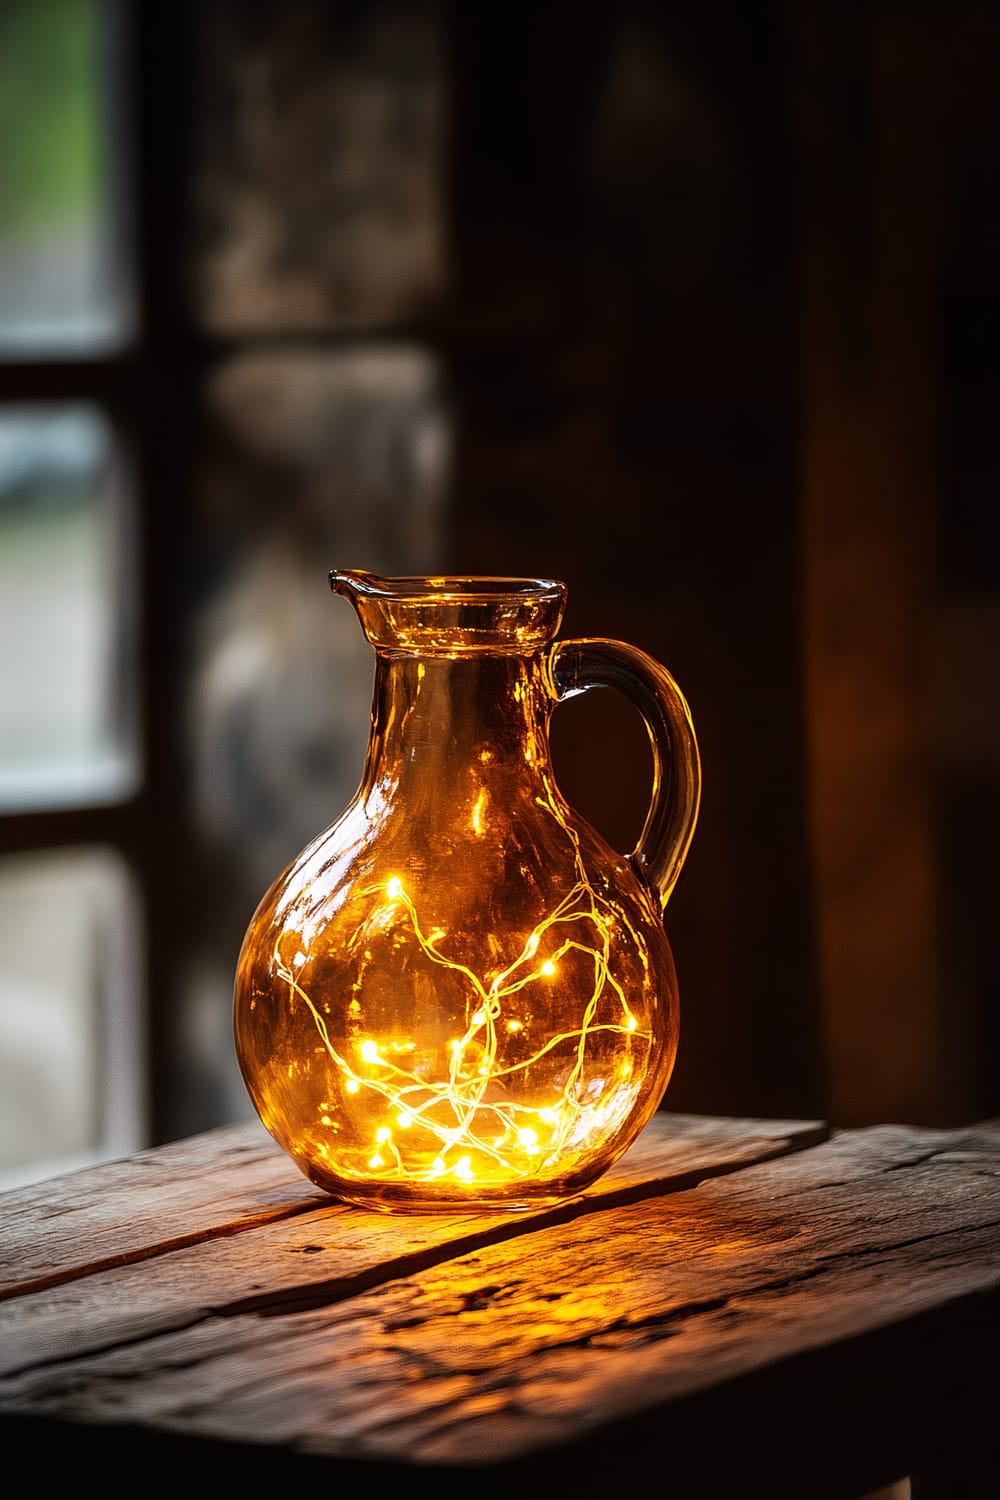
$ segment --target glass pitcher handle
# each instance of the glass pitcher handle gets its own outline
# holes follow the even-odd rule
[[[653,782],[651,800],[641,835],[629,858],[644,879],[659,892],[661,907],[666,905],[681,870],[693,836],[700,802],[701,775],[698,747],[688,704],[669,672],[650,655],[623,642],[600,638],[556,641],[550,657],[552,677],[559,703],[595,687],[615,688],[633,703],[644,722],[650,739],[653,761]]]

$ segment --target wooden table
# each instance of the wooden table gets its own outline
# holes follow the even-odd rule
[[[512,1216],[391,1218],[340,1204],[311,1187],[256,1123],[243,1123],[0,1196],[0,1430],[6,1467],[26,1459],[33,1481],[103,1476],[124,1485],[317,1482],[325,1493],[576,1499],[582,1496],[854,1497],[909,1474],[914,1495],[996,1496],[997,1337],[1000,1305],[1000,1121],[948,1131],[887,1126],[837,1133],[822,1123],[717,1119],[662,1113],[616,1167],[582,1197],[555,1210]]]

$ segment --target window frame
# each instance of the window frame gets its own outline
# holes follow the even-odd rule
[[[171,908],[175,902],[180,851],[176,812],[181,803],[169,734],[176,715],[178,674],[176,631],[170,614],[172,565],[183,550],[188,501],[189,443],[197,367],[204,359],[183,316],[179,277],[187,112],[177,106],[178,82],[191,77],[191,25],[188,6],[151,7],[124,0],[98,0],[102,27],[101,92],[109,152],[108,172],[113,274],[124,295],[122,338],[106,348],[83,353],[76,347],[0,351],[0,409],[81,402],[93,406],[108,423],[117,464],[121,465],[134,579],[130,591],[137,769],[133,790],[115,800],[0,810],[0,857],[101,845],[121,856],[137,896],[142,994],[135,999],[143,1041],[139,1095],[144,1101],[135,1148],[162,1143],[170,1031],[164,1025],[166,997],[170,994]],[[102,1120],[100,1155],[119,1154],[117,1137]]]

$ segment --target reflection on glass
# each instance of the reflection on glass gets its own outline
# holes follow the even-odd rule
[[[129,566],[125,519],[117,490],[112,437],[101,415],[85,406],[0,410],[0,808],[14,809],[96,802],[124,796],[134,785],[136,760],[126,656],[129,620],[126,588]]]
[[[0,11],[0,354],[37,353],[52,349],[81,351],[105,347],[124,333],[124,299],[115,275],[109,170],[108,81],[105,75],[104,32],[115,9],[104,0],[1,0]]]
[[[137,908],[129,872],[120,857],[105,848],[14,855],[0,861],[0,1190],[141,1148],[145,1145],[143,1046],[139,1010],[141,949]]]

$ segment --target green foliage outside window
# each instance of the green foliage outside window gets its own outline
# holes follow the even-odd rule
[[[0,15],[0,238],[54,228],[90,217],[99,193],[99,114],[94,88],[100,76],[97,53],[100,43],[100,15],[97,0],[1,0]]]

